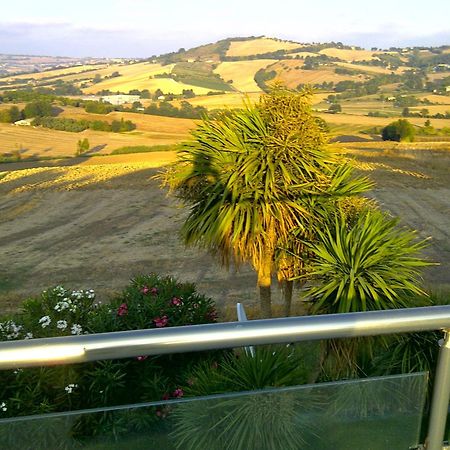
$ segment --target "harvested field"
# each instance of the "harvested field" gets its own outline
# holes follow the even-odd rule
[[[332,48],[325,48],[327,49],[320,50],[319,53],[332,57],[338,58],[347,61],[359,61],[375,59],[376,55],[385,53],[386,52],[381,52],[365,50],[355,50]]]
[[[88,65],[74,66],[62,69],[49,70],[41,72],[29,74],[16,75],[4,79],[9,81],[16,80],[22,80],[32,78],[36,80],[40,80],[44,78],[48,78],[53,77],[62,78],[68,75],[73,74],[80,74],[86,71],[91,71],[101,69],[108,67],[105,63],[100,65]]]
[[[225,56],[248,56],[277,51],[278,50],[289,50],[298,48],[302,46],[301,44],[281,41],[264,37],[255,39],[242,41],[232,41],[230,47]]]
[[[223,310],[241,300],[251,307],[257,304],[256,278],[252,270],[245,266],[237,273],[221,268],[212,257],[197,249],[185,249],[178,239],[178,231],[188,211],[168,197],[152,177],[158,171],[157,167],[170,161],[175,153],[122,155],[67,160],[62,164],[43,168],[44,162],[36,163],[36,169],[25,163],[0,165],[0,245],[2,249],[0,268],[3,278],[0,287],[0,303],[5,308],[13,308],[19,299],[59,283],[72,287],[95,288],[101,301],[115,290],[124,286],[131,275],[153,271],[175,275],[183,280],[196,282],[200,291],[212,296]],[[425,279],[434,289],[449,287],[448,264],[450,260],[449,233],[450,192],[447,167],[450,160],[450,148],[440,144],[421,147],[419,143],[399,145],[397,149],[385,147],[385,143],[346,144],[348,154],[356,158],[358,168],[378,183],[373,195],[384,208],[401,217],[403,223],[417,228],[421,237],[434,236],[426,255],[442,265],[426,270]],[[275,303],[280,301],[279,293],[275,291]],[[297,300],[296,309],[302,309]]]
[[[214,70],[214,72],[220,75],[224,81],[232,80],[232,86],[242,92],[262,92],[254,80],[255,73],[260,69],[266,67],[274,62],[272,59],[258,59],[256,60],[229,62],[221,62]]]
[[[38,127],[24,126],[16,126],[9,124],[0,124],[0,154],[19,150],[22,158],[53,157],[69,157],[75,154],[78,140],[88,138],[92,152],[100,154],[108,154],[115,149],[126,146],[175,144],[188,137],[189,131],[195,126],[195,122],[189,119],[172,118],[132,113],[125,113],[113,112],[106,116],[100,115],[91,115],[78,108],[67,108],[63,114],[69,117],[111,121],[123,117],[136,123],[138,127],[136,131],[125,133],[117,133],[88,130],[78,133],[68,132]]]
[[[318,115],[330,124],[342,124],[371,127],[372,126],[384,126],[397,119],[393,118],[385,118],[364,116],[360,115],[344,114],[331,114],[319,113]],[[432,119],[434,127],[438,128],[449,127],[449,119]],[[423,124],[425,119],[412,117],[407,120],[415,125],[423,126]]]
[[[197,96],[188,100],[188,102],[194,106],[202,106],[208,109],[240,108],[243,106],[244,102],[248,98],[252,103],[257,102],[260,96],[260,93],[226,93],[228,94],[213,95],[201,96]]]
[[[365,77],[362,75],[344,75],[336,74],[333,67],[322,67],[316,70],[305,70],[301,69],[302,63],[296,60],[283,60],[270,66],[270,70],[275,70],[277,73],[277,79],[282,80],[289,88],[296,88],[299,83],[306,84],[320,84],[324,82],[332,82],[336,83],[340,81],[349,80],[360,81]]]
[[[450,95],[443,95],[431,94],[428,94],[424,95],[419,95],[416,97],[422,100],[426,99],[433,103],[444,104],[449,104],[450,106]],[[427,107],[429,106],[425,106],[423,107]]]

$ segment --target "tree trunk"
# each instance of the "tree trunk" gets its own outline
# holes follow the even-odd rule
[[[283,283],[284,308],[284,316],[289,317],[291,312],[291,308],[293,291],[293,286],[294,282],[289,280],[285,280]]]
[[[258,283],[260,295],[260,310],[262,318],[272,318],[271,299],[271,262],[269,258],[267,261],[263,261],[258,271]]]
[[[271,318],[272,316],[271,301],[271,289],[270,285],[266,286],[261,285],[259,286],[260,296],[260,300],[261,318]]]

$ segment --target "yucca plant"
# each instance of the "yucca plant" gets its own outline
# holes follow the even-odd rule
[[[300,413],[315,411],[324,400],[309,392],[299,392],[289,390],[285,392],[262,391],[253,393],[248,391],[261,390],[270,387],[292,386],[305,383],[307,379],[307,370],[303,361],[304,355],[299,346],[270,346],[257,348],[254,356],[243,352],[230,354],[219,364],[202,364],[192,374],[191,386],[186,388],[186,394],[198,396],[236,392],[227,397],[193,401],[175,406],[172,416],[175,425],[172,435],[176,442],[176,447],[181,449],[240,450],[291,450],[304,448],[305,440],[305,433],[311,433],[313,426],[308,420],[309,416]]]
[[[317,240],[306,245],[312,251],[307,273],[316,279],[317,283],[307,288],[312,312],[316,314],[341,313],[411,307],[410,295],[426,295],[420,287],[419,269],[430,264],[419,257],[420,250],[426,245],[426,241],[417,241],[415,232],[398,227],[398,221],[377,210],[370,209],[348,221],[345,215],[337,215],[334,220],[325,223],[322,229],[317,230]],[[335,340],[327,341],[324,357],[324,366],[330,378],[353,376],[362,371],[371,363],[374,342],[384,345],[384,340],[370,338]]]
[[[409,307],[408,295],[427,295],[420,287],[420,268],[431,264],[418,256],[419,252],[426,246],[426,241],[416,241],[416,232],[397,227],[398,221],[379,211],[369,210],[355,221],[350,227],[344,217],[337,217],[335,221],[325,225],[324,230],[318,230],[318,240],[309,245],[313,255],[310,261],[309,274],[318,280],[318,284],[310,287],[308,291],[314,313],[340,313]]]

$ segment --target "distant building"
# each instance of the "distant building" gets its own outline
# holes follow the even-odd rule
[[[116,95],[110,95],[102,96],[100,97],[102,101],[107,102],[113,105],[121,105],[127,103],[132,103],[140,100],[140,96],[138,95],[133,95],[120,94]]]
[[[22,119],[24,120],[19,120],[15,122],[14,121],[14,125],[23,126],[31,126],[31,123],[33,119]]]

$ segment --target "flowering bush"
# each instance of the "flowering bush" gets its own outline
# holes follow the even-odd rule
[[[97,332],[116,331],[177,326],[216,322],[216,312],[212,300],[196,292],[195,285],[186,283],[180,283],[171,277],[161,277],[154,274],[134,278],[128,287],[108,304],[99,306],[91,321],[91,328]]]
[[[68,290],[60,286],[45,291],[37,298],[26,300],[20,313],[13,317],[0,317],[0,340],[14,340],[151,328],[157,328],[215,322],[216,314],[213,301],[197,293],[194,285],[181,283],[171,277],[162,277],[152,274],[137,277],[118,295],[108,304],[97,303],[94,290]],[[186,384],[189,370],[200,360],[205,358],[205,353],[152,357],[145,355],[135,358],[53,367],[0,371],[0,418],[88,408],[183,397],[184,393],[181,387]],[[74,426],[73,434],[86,436],[101,433],[118,432],[112,424],[112,414],[107,413],[82,417]],[[151,418],[145,417],[146,421],[160,421],[165,412],[158,409]]]

